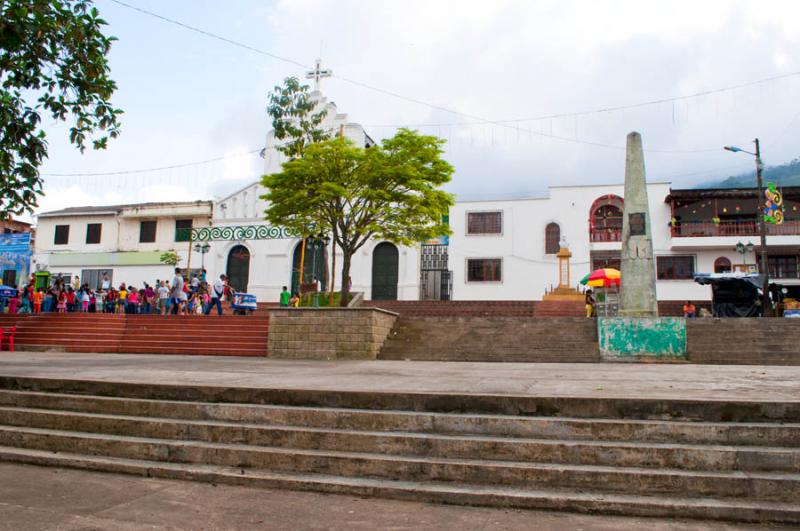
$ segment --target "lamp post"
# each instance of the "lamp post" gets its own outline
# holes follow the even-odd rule
[[[210,244],[206,243],[201,244],[197,243],[194,247],[195,251],[201,254],[201,270],[204,269],[204,256],[209,252],[210,248]]]
[[[740,241],[735,245],[735,250],[742,255],[743,265],[746,265],[746,254],[753,251],[754,247],[753,243],[749,242],[745,245]]]
[[[769,296],[769,281],[768,258],[766,236],[766,227],[762,210],[763,191],[762,172],[762,163],[760,155],[760,147],[759,138],[754,139],[755,148],[755,152],[750,152],[734,146],[725,146],[724,149],[733,152],[740,152],[755,156],[757,187],[756,213],[759,227],[760,245],[760,254],[761,260],[760,267],[763,279],[762,288],[762,307],[764,316],[772,316],[772,308]]]

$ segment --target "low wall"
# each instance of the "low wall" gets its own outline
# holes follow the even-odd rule
[[[375,359],[395,322],[397,314],[377,308],[292,308],[290,309],[270,309],[270,328],[268,346],[268,356],[274,358],[297,359]]]

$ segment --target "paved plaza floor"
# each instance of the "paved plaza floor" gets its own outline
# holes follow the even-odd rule
[[[315,361],[228,357],[40,352],[1,352],[0,357],[0,375],[66,379],[81,379],[138,383],[187,384],[215,386],[355,391],[469,393],[513,395],[720,400],[767,401],[800,401],[800,366],[750,366],[637,363],[535,363],[417,362],[395,361]]]
[[[349,496],[207,484],[0,463],[0,531],[73,530],[254,530],[258,529],[303,530],[458,530],[617,531],[646,529],[650,531],[710,531],[756,529],[775,530],[790,527],[741,525],[691,520],[600,516],[553,512],[465,507],[380,499],[365,499]]]

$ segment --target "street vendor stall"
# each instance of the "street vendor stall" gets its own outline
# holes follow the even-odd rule
[[[712,313],[714,317],[757,317],[762,315],[762,306],[760,300],[760,287],[763,281],[762,275],[757,274],[736,273],[716,273],[712,274],[698,273],[694,274],[694,281],[702,285],[710,285],[712,289]]]

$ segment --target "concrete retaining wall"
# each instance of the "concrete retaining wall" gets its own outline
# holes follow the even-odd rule
[[[611,360],[631,360],[651,358],[671,358],[686,359],[686,322],[685,318],[669,317],[643,318],[625,317],[612,317],[608,318],[600,317],[597,321],[600,351],[603,358]]]
[[[375,359],[395,322],[398,314],[375,308],[294,308],[292,309],[270,309],[270,329],[268,347],[268,356],[274,358],[307,359]]]

